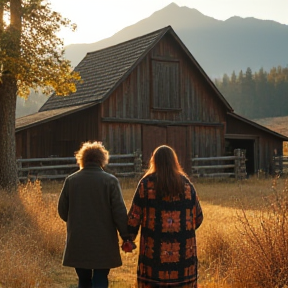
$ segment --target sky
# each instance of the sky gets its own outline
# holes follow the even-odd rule
[[[65,45],[80,43],[93,43],[109,37],[126,27],[134,24],[141,20],[150,16],[156,11],[160,10],[173,2],[181,7],[184,6],[196,9],[203,14],[219,20],[226,20],[234,16],[239,16],[243,18],[250,17],[266,20],[273,20],[282,24],[288,25],[288,0],[173,0],[80,0],[50,0],[51,6],[53,10],[61,13],[63,17],[70,19],[73,23],[77,24],[77,31],[73,32],[67,29],[60,31],[59,37],[63,39]]]

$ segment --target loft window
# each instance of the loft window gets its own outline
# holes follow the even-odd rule
[[[152,85],[153,109],[159,109],[180,110],[180,99],[179,92],[180,88],[179,65],[179,61],[168,61],[152,60]]]

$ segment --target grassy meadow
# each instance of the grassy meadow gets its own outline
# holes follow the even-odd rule
[[[275,178],[256,177],[240,181],[233,179],[224,180],[200,179],[195,179],[194,184],[200,199],[204,215],[203,225],[196,231],[198,248],[199,268],[199,288],[206,288],[283,288],[288,286],[288,182],[285,177]],[[34,288],[38,287],[69,288],[77,288],[77,278],[73,268],[63,267],[61,261],[65,240],[65,224],[57,215],[57,201],[63,182],[58,180],[21,184],[17,195],[8,195],[0,190],[0,288]],[[122,253],[123,266],[110,271],[110,287],[121,288],[135,287],[137,256],[137,250],[130,254]],[[126,204],[129,209],[137,180],[120,179]]]

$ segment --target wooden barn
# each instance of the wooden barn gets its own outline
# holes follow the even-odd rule
[[[223,156],[235,148],[242,148],[247,150],[247,169],[250,174],[260,169],[267,170],[271,161],[274,149],[282,149],[282,145],[288,138],[235,114],[232,108],[170,26],[134,39],[100,50],[88,53],[75,69],[80,72],[84,83],[78,85],[76,92],[66,98],[52,95],[37,113],[17,119],[16,130],[17,157],[28,158],[47,157],[51,156],[72,157],[82,141],[93,140],[102,141],[111,154],[121,154],[132,153],[139,149],[142,153],[143,161],[146,165],[154,148],[162,144],[171,145],[177,152],[181,163],[189,174],[191,167],[191,159],[196,156],[201,157]]]

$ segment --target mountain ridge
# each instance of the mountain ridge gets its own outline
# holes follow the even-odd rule
[[[229,75],[234,71],[237,75],[241,69],[244,73],[249,66],[253,72],[258,72],[261,67],[266,71],[270,71],[271,68],[279,66],[288,67],[288,25],[282,24],[272,20],[262,20],[252,17],[242,18],[235,15],[223,21],[203,14],[194,8],[189,8],[185,6],[180,7],[173,2],[160,10],[156,11],[148,17],[139,21],[134,24],[124,28],[110,37],[91,43],[71,44],[65,47],[66,51],[65,54],[67,59],[69,59],[74,67],[85,57],[86,53],[91,52],[121,43],[170,25],[206,73],[212,80],[222,77],[225,72]],[[33,112],[29,107],[38,107],[48,97],[42,95],[38,95],[38,101],[33,97],[23,104],[21,99],[17,99],[17,117],[26,115]]]
[[[120,43],[164,27],[170,25],[205,71],[212,78],[220,77],[225,73],[239,72],[249,67],[255,72],[261,68],[268,70],[279,65],[285,67],[288,63],[287,57],[288,45],[288,25],[282,24],[272,20],[262,20],[252,17],[242,18],[238,16],[233,16],[223,21],[203,14],[194,8],[189,8],[185,6],[179,7],[176,3],[172,3],[162,9],[154,12],[151,16],[141,20],[134,24],[124,28],[116,33],[112,36],[94,43],[75,44],[71,44],[65,47],[65,51],[66,58],[70,60],[74,67],[83,59],[87,52],[90,52]]]

